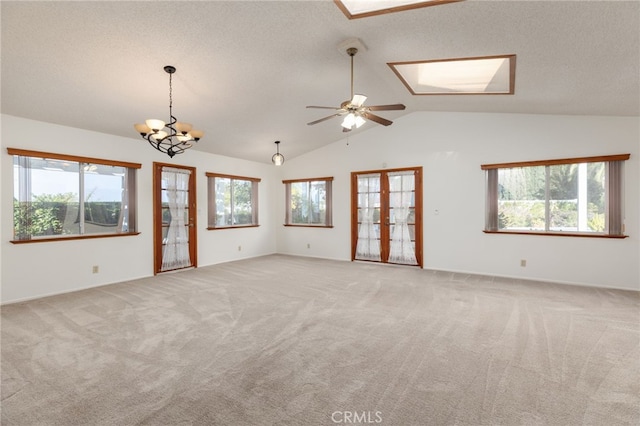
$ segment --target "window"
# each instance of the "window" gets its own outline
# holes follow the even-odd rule
[[[286,210],[285,225],[290,226],[308,226],[331,227],[332,223],[331,200],[332,196],[331,193],[332,177],[325,177],[321,178],[289,180],[284,180],[286,195]]]
[[[513,95],[515,90],[515,76],[516,54],[493,56],[457,58],[387,63],[412,95],[449,95],[472,94],[497,95]]]
[[[208,197],[209,201],[208,216],[208,229],[215,229],[239,227],[258,226],[258,184],[261,179],[210,173],[206,173],[208,180]]]
[[[127,163],[107,160],[30,151],[9,148],[8,153],[14,156],[13,164],[14,178],[14,206],[13,210],[14,228],[14,243],[26,242],[136,234],[136,170],[142,166],[136,163]]]
[[[624,237],[623,196],[623,164],[631,155],[620,155],[515,163],[481,165],[482,170],[486,170],[487,201],[485,232],[534,233],[541,234],[619,237]]]
[[[463,0],[380,0],[374,1],[352,0],[335,0],[335,2],[348,19],[355,19],[408,10],[460,1]]]

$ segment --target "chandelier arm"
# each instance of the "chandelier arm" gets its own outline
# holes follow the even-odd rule
[[[152,140],[150,136],[149,136],[145,138],[150,144],[153,148],[161,152],[166,154],[167,153],[166,150],[163,150],[160,145],[156,141]]]
[[[170,120],[168,124],[166,124],[166,127],[171,131],[168,136],[176,136],[177,134],[177,132],[174,126],[177,122],[177,120],[175,116],[173,116],[170,112]]]
[[[191,145],[186,146],[179,146],[185,144],[183,143],[174,144],[168,137],[166,137],[158,141],[154,141],[150,136],[146,138],[152,147],[160,152],[168,155],[172,157],[177,154],[181,154],[187,149],[191,147]]]

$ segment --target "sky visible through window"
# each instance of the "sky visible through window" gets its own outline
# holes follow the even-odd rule
[[[78,173],[69,171],[59,170],[31,169],[31,196],[36,196],[46,194],[51,194],[78,193],[79,183]],[[120,201],[122,198],[122,182],[124,170],[121,175],[116,171],[123,168],[114,167],[114,174],[108,175],[88,171],[84,173],[85,179],[85,196],[90,196],[90,201]],[[14,164],[14,194],[18,194],[19,174],[19,166]]]

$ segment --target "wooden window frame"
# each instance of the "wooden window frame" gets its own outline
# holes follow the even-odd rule
[[[342,11],[349,20],[375,16],[391,13],[404,11],[445,4],[459,2],[465,0],[443,0],[419,1],[415,3],[375,10],[353,14],[341,0],[334,0],[334,2],[338,8]]]
[[[259,227],[259,213],[258,204],[259,200],[258,195],[259,191],[257,184],[262,181],[260,178],[248,177],[244,176],[206,172],[207,181],[208,187],[207,191],[208,199],[208,225],[207,230],[241,229],[246,228]],[[217,226],[211,224],[215,224],[216,209],[215,198],[215,178],[221,178],[233,180],[240,180],[252,182],[252,217],[254,223],[233,225]]]
[[[607,223],[610,219],[610,211],[613,210],[621,217],[614,219],[621,222],[619,233],[612,233],[607,229],[605,233],[596,233],[569,231],[550,231],[502,230],[498,229],[492,214],[497,214],[497,207],[492,211],[492,204],[498,202],[497,189],[498,182],[497,173],[490,173],[499,169],[547,166],[601,162],[608,163],[625,161],[630,158],[630,154],[611,155],[544,160],[487,164],[481,165],[481,170],[487,171],[486,188],[486,201],[487,207],[484,233],[492,234],[529,235],[592,238],[625,239],[629,236],[624,234],[623,211],[622,189],[624,176],[618,176],[619,181],[606,183],[606,195],[609,200],[606,209]],[[618,191],[618,205],[612,207],[609,192]],[[495,187],[495,191],[491,188]]]
[[[333,177],[319,177],[315,178],[307,178],[283,180],[282,183],[285,184],[285,221],[284,226],[293,227],[329,228],[333,228],[332,215],[332,183],[334,179]],[[318,182],[323,180],[327,185],[327,196],[325,214],[325,224],[320,224],[308,223],[304,224],[300,223],[291,223],[291,183],[312,182]]]
[[[118,167],[123,167],[132,170],[136,170],[142,167],[141,163],[136,163],[98,158],[47,152],[12,148],[8,147],[7,150],[8,155],[36,158],[40,158],[44,160],[55,160],[104,165]],[[131,188],[128,188],[134,192],[130,196],[133,206],[129,206],[129,210],[134,220],[132,220],[134,231],[106,234],[75,234],[67,236],[39,237],[21,240],[13,239],[9,241],[13,244],[24,244],[63,241],[132,236],[141,234],[137,230],[137,195],[136,193],[137,181],[134,181]]]
[[[452,58],[394,62],[386,63],[402,83],[413,96],[447,96],[470,95],[490,96],[491,95],[512,95],[515,93],[516,63],[517,54],[506,54],[502,55],[498,55],[471,57],[458,57]],[[509,89],[505,92],[465,92],[461,91],[457,92],[416,92],[413,87],[398,68],[398,66],[409,65],[415,65],[431,63],[453,62],[462,61],[469,61],[489,59],[499,59],[501,58],[509,60]]]

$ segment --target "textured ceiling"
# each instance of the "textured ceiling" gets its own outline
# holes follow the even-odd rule
[[[102,2],[1,2],[1,51],[2,113],[138,139],[132,125],[147,118],[168,118],[168,77],[162,66],[170,64],[178,68],[173,80],[174,115],[207,132],[195,149],[268,163],[275,149],[274,140],[281,140],[281,151],[288,159],[343,138],[338,117],[311,127],[306,124],[332,111],[305,109],[306,105],[336,106],[349,97],[349,58],[336,47],[347,38],[358,37],[368,49],[355,57],[355,90],[368,96],[367,105],[404,103],[408,109],[378,114],[392,120],[415,111],[447,111],[640,116],[640,3],[636,1],[465,1],[349,21],[331,0],[318,1]],[[412,96],[389,68],[387,62],[498,55],[517,54],[515,95]],[[369,122],[356,132],[379,125]]]

